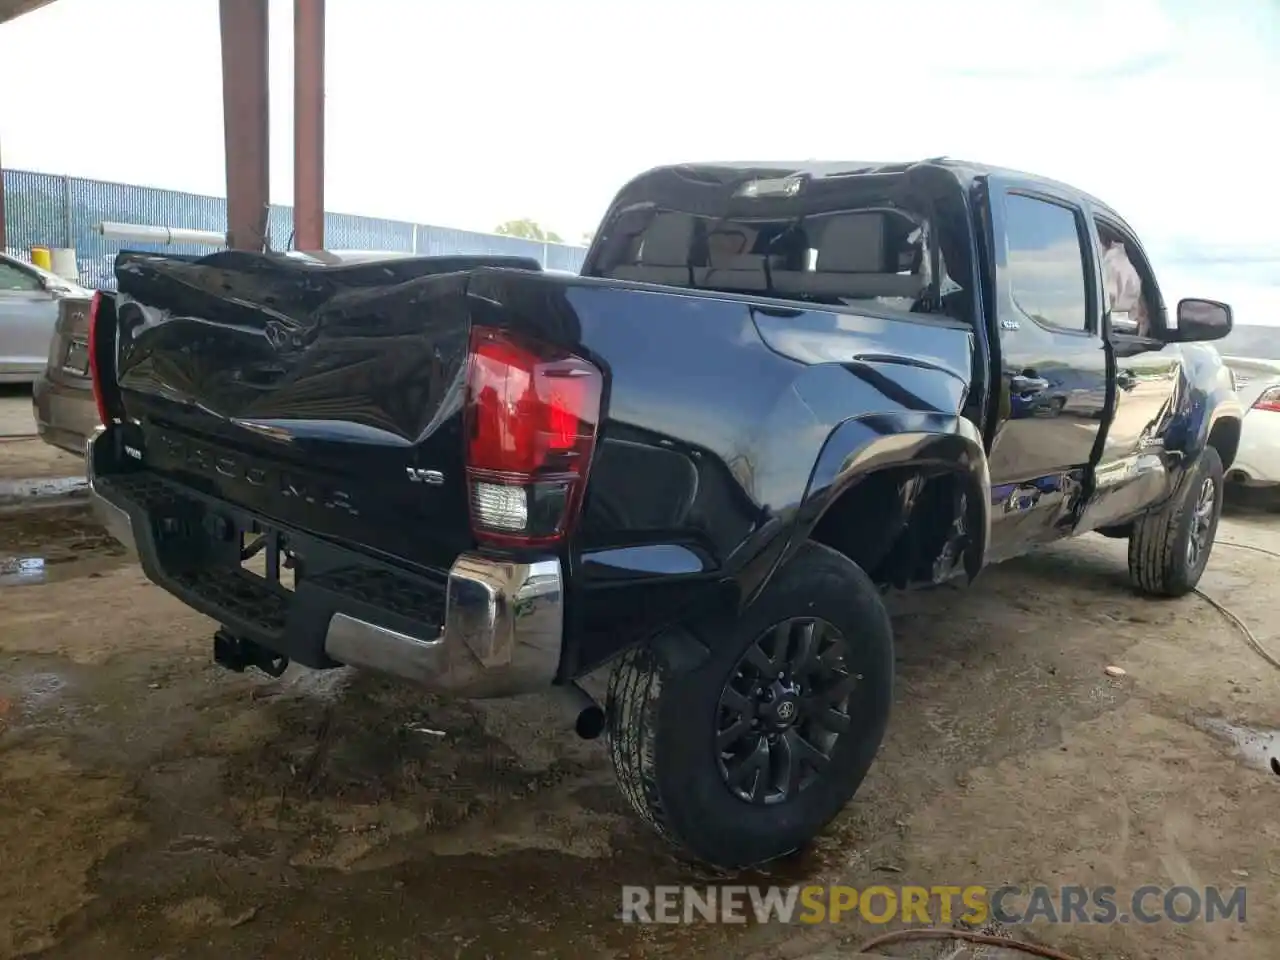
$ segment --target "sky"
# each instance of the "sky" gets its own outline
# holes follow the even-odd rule
[[[1274,186],[1276,122],[1280,112],[1280,2],[1273,0],[914,0],[900,5],[849,0],[648,0],[643,4],[616,0],[328,0],[326,208],[488,232],[505,220],[529,216],[572,242],[593,228],[619,186],[642,169],[669,162],[735,159],[907,160],[943,155],[1022,169],[1067,181],[1109,202],[1135,227],[1152,257],[1166,300],[1202,295],[1232,302],[1240,323],[1280,324],[1280,192]],[[222,195],[225,191],[217,1],[208,0],[60,0],[0,27],[0,151],[6,166]],[[271,195],[277,203],[292,200],[292,2],[271,0]]]

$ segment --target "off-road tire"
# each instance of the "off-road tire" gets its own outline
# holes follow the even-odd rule
[[[1136,520],[1129,542],[1128,561],[1131,580],[1136,588],[1147,595],[1159,597],[1181,597],[1195,589],[1208,562],[1222,510],[1224,486],[1224,469],[1217,449],[1207,445],[1173,497],[1159,509]],[[1208,482],[1213,484],[1213,506],[1206,542],[1192,561],[1188,549],[1196,524],[1197,509]]]
[[[611,673],[606,706],[610,751],[619,788],[636,812],[684,855],[728,870],[746,867],[783,856],[804,846],[838,814],[863,781],[883,738],[892,699],[893,647],[891,624],[876,586],[859,567],[837,552],[816,543],[806,543],[735,622],[705,639],[711,651],[697,666],[676,669],[650,645],[626,653]],[[847,709],[850,722],[833,746],[829,765],[812,783],[784,801],[767,805],[752,803],[733,793],[724,780],[715,743],[720,692],[746,650],[773,626],[790,618],[823,619],[843,637],[847,670],[857,678]]]

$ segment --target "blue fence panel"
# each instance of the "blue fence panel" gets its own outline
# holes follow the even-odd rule
[[[269,207],[268,213],[267,232],[268,243],[271,249],[289,249],[293,234],[293,214],[291,206],[274,204]]]
[[[121,248],[203,255],[222,249],[216,246],[149,244],[106,237],[92,228],[103,221],[135,225],[172,227],[226,233],[226,204],[223,198],[27,171],[4,170],[8,252],[24,256],[32,246],[69,247],[76,249],[81,283],[91,287],[113,288],[113,259]],[[329,249],[412,252],[420,255],[495,254],[531,256],[548,268],[578,272],[585,254],[585,248],[406,222],[327,212],[325,216],[325,244]],[[273,204],[268,213],[268,236],[273,250],[292,247],[292,207]]]
[[[115,256],[122,248],[190,255],[207,255],[222,248],[214,245],[163,245],[105,237],[92,228],[102,222],[172,227],[210,231],[224,235],[226,229],[225,200],[214,197],[68,177],[73,236],[69,245],[76,249],[82,284],[96,288],[113,288],[115,282],[113,268]]]
[[[42,244],[64,247],[68,232],[68,211],[66,197],[67,178],[46,174],[6,169],[3,173],[5,192],[5,220],[8,251],[16,254]]]
[[[545,268],[568,271],[576,274],[580,272],[585,258],[586,248],[557,244],[547,244],[547,251],[543,264]]]
[[[411,223],[327,212],[325,216],[325,246],[334,249],[412,252],[415,228]]]
[[[534,257],[542,261],[545,246],[541,242],[493,234],[485,234],[442,227],[418,225],[416,251],[420,255],[445,255],[461,253]]]

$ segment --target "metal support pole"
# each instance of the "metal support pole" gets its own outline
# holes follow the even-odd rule
[[[70,176],[60,176],[60,190],[63,220],[64,240],[62,246],[74,249],[77,243],[74,226],[72,201],[70,187]]]
[[[269,90],[268,0],[220,0],[220,14],[227,208],[227,245],[233,249],[260,251],[265,248],[269,197]]]
[[[5,196],[3,172],[3,164],[0,160],[0,253],[6,249],[7,243],[5,225]]]
[[[294,248],[300,250],[320,250],[324,248],[324,152],[325,0],[294,0]]]

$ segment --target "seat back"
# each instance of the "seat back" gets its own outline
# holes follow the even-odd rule
[[[878,210],[838,214],[823,218],[825,223],[814,222],[817,234],[816,255],[810,270],[776,272],[773,276],[775,290],[781,293],[833,296],[853,298],[915,298],[926,288],[925,278],[917,274],[898,273],[896,262],[890,262],[886,241],[886,214]]]
[[[664,212],[656,215],[643,233],[636,263],[616,266],[612,272],[617,279],[688,286],[690,274],[688,264],[695,233],[695,220],[691,215],[675,212]]]

